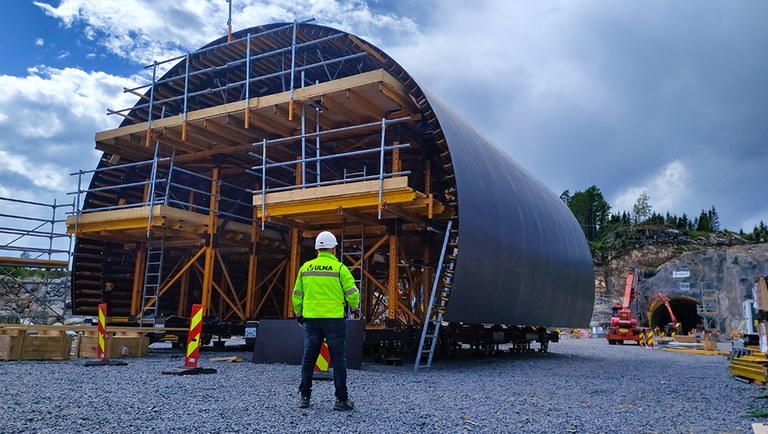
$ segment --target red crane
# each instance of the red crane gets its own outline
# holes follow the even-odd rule
[[[617,343],[623,344],[625,340],[638,341],[642,330],[637,319],[633,317],[633,313],[630,306],[632,302],[636,299],[637,291],[638,274],[636,268],[631,267],[627,275],[623,300],[622,305],[615,305],[612,309],[612,316],[610,325],[608,329],[607,337],[609,344],[613,345]]]

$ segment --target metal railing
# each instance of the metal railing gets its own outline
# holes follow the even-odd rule
[[[174,165],[172,157],[156,157],[150,160],[74,172],[69,175],[78,177],[78,190],[67,194],[77,196],[75,201],[78,205],[73,212],[75,216],[75,233],[80,215],[90,213],[116,210],[164,205],[204,214],[210,213],[211,193],[212,178]],[[220,191],[225,188],[226,194],[220,193],[218,197],[219,206],[216,212],[218,217],[225,217],[248,224],[252,223],[252,212],[239,214],[231,210],[239,207],[252,208],[251,201],[242,201],[243,197],[251,198],[248,190],[238,185],[217,179]],[[83,178],[91,174],[96,181],[100,176],[112,174],[122,179],[128,171],[137,171],[135,178],[144,179],[105,186],[95,186],[99,183],[92,182],[90,188],[83,188]],[[81,204],[83,197],[99,192],[110,192],[117,201],[107,205]],[[195,202],[189,202],[189,193],[195,193]],[[141,197],[140,200],[127,201],[132,197]],[[203,184],[208,188],[200,188]],[[122,197],[125,203],[118,199]]]

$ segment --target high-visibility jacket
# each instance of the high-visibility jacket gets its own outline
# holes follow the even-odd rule
[[[353,309],[357,309],[360,301],[360,294],[349,269],[332,254],[327,252],[318,252],[318,257],[305,263],[299,271],[292,295],[295,315],[307,318],[344,318],[345,302]]]

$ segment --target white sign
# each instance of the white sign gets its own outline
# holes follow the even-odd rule
[[[684,282],[679,284],[679,289],[682,291],[686,291],[690,290],[690,283],[686,282]]]
[[[690,272],[688,271],[673,271],[672,276],[674,278],[686,278],[690,276]]]

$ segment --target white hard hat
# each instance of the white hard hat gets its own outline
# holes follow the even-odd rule
[[[315,249],[329,249],[334,247],[338,244],[336,238],[333,233],[328,231],[324,231],[319,233],[315,241]]]

